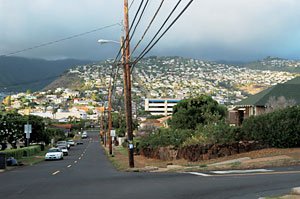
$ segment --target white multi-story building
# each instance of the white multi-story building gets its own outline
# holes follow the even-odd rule
[[[179,99],[145,99],[145,111],[151,112],[149,113],[152,115],[165,115],[163,116],[171,115],[173,111],[173,106],[174,106],[181,100]]]

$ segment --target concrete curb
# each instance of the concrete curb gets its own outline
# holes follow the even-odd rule
[[[147,172],[156,171],[160,168],[157,167],[147,166],[144,168],[129,168],[125,170],[128,172]]]

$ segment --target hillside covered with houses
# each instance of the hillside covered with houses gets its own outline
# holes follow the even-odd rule
[[[249,69],[244,67],[186,58],[178,57],[150,57],[142,60],[139,64],[134,67],[133,74],[133,83],[132,92],[134,102],[133,105],[134,112],[143,111],[145,98],[171,98],[182,99],[203,94],[209,95],[221,104],[229,105],[245,99],[249,94],[244,87],[255,87],[261,90],[294,78],[298,74],[289,72]],[[111,71],[116,69],[112,66],[113,60],[108,60],[95,64],[77,66],[70,69],[59,78],[46,87],[44,90],[36,92],[27,92],[14,94],[6,97],[3,102],[3,109],[9,110],[13,109],[24,115],[30,114],[53,119],[63,122],[69,121],[73,119],[90,119],[97,120],[107,103],[108,86],[111,76]],[[123,105],[123,90],[122,69],[120,69],[115,83],[115,91],[114,93],[116,100],[114,107]]]

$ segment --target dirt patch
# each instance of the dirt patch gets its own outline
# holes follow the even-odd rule
[[[280,156],[266,157],[253,159],[242,161],[243,164],[250,164],[254,163],[269,162],[273,161],[286,160],[291,160],[292,158],[286,155],[278,155]]]
[[[178,165],[182,166],[188,170],[201,170],[224,169],[239,169],[260,168],[281,166],[296,165],[300,164],[300,148],[285,149],[269,148],[268,149],[264,149],[232,155],[230,156],[207,160],[192,162],[183,159],[169,160],[161,160],[157,159],[147,158],[141,155],[135,155],[134,158],[135,164],[135,168],[151,168],[156,167],[161,168],[161,171],[169,171],[168,167],[168,165]],[[123,147],[119,146],[114,148],[114,161],[118,162],[118,165],[123,165],[119,170],[124,170],[128,169],[128,153]],[[221,165],[217,167],[210,167],[207,165],[219,162],[241,158],[243,158],[248,156],[251,160],[243,162],[230,164],[226,165]],[[170,169],[173,166],[169,166]]]

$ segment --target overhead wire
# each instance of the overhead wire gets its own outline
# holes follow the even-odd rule
[[[123,48],[125,47],[126,48],[127,48],[127,45],[126,47],[125,46],[125,42],[127,38],[128,40],[129,38],[129,34],[130,34],[133,26],[135,25],[135,27],[131,37],[130,38],[131,39],[135,32],[137,25],[140,23],[141,17],[142,16],[149,1],[150,0],[147,0],[146,5],[145,3],[143,10],[142,8],[144,1],[145,0],[142,0],[140,3],[138,8],[133,19],[132,24],[129,29],[129,33],[121,44],[118,52],[114,61],[113,65],[117,65],[116,71],[115,74],[115,78],[113,79],[112,80],[113,72],[113,67],[112,70],[110,78],[110,83],[109,83],[112,88],[111,89],[112,94],[116,86],[115,84],[116,80],[116,76],[118,73],[120,66],[121,65],[117,64],[122,58],[121,56],[119,60],[119,57]],[[135,22],[137,19],[139,15],[141,9],[142,9],[142,13],[141,13],[137,23],[135,24]],[[130,9],[134,1],[134,0],[129,8]]]
[[[128,40],[129,36],[130,35],[125,35],[125,37],[126,39],[123,41],[115,58],[114,64],[115,63],[116,63],[118,59],[118,58],[120,55],[122,50],[125,45],[125,42],[127,38]],[[134,24],[137,18],[141,8],[143,4],[144,0],[141,0],[141,1],[138,8],[136,13],[132,22],[132,24]],[[131,32],[132,26],[131,26],[129,30],[129,34]]]
[[[130,3],[129,10],[130,10],[133,5],[135,1],[136,0],[132,0],[131,5]]]
[[[183,0],[179,0],[173,9],[160,28],[152,39],[147,46],[140,54],[135,60],[131,68],[131,74],[133,70],[133,69],[138,62],[155,46],[158,42],[169,30],[182,15],[187,9],[191,4],[194,0],[190,0],[189,2],[179,14],[171,23],[166,29],[158,38],[153,44],[153,42],[159,34],[175,11],[181,2]],[[144,37],[151,26],[162,5],[164,1],[165,0],[161,0],[163,1],[161,3],[145,31],[143,35],[141,41]],[[133,33],[130,38],[130,40],[131,40],[134,34],[148,4],[149,0],[147,0],[146,4],[145,4],[141,14],[140,15],[138,21],[135,26]],[[125,40],[124,41],[121,45],[121,47],[115,60],[116,61],[121,52],[122,48],[123,48],[125,44]],[[140,3],[139,9],[135,16],[134,20],[134,22],[140,9],[142,4],[142,2]],[[135,45],[134,52],[138,46],[141,42],[140,40],[136,46]],[[115,75],[115,77],[118,73],[119,67],[119,64],[118,66]],[[133,24],[130,28],[129,32],[132,30]],[[127,34],[125,38],[128,39],[128,35]],[[115,85],[113,85],[114,89]]]
[[[149,1],[150,0],[147,0],[140,15],[138,20],[137,23],[136,23],[132,33],[129,34],[131,34],[130,37],[129,41],[131,41],[139,24],[144,14],[146,8],[147,8]]]
[[[187,9],[191,4],[193,1],[194,0],[190,0],[189,2],[179,14],[172,22],[168,27],[160,36],[152,45],[150,44],[154,41],[152,39],[151,41],[148,45],[143,51],[140,55],[134,62],[133,67],[132,65],[131,71],[131,73],[133,69],[138,62],[153,48],[158,42],[169,30],[182,15]],[[159,34],[160,33],[157,33],[154,38]],[[179,0],[178,4],[180,2]],[[177,3],[176,7],[178,5]],[[150,48],[147,47],[151,46],[150,47]]]
[[[134,62],[135,64],[137,59],[138,60],[143,53],[149,48],[152,43],[156,38],[159,34],[162,29],[163,29],[165,25],[169,20],[170,18],[176,10],[179,5],[180,4],[182,0],[179,0],[172,10],[168,16],[165,20],[164,22],[156,33],[148,44],[136,59]]]
[[[153,21],[154,21],[162,6],[164,2],[164,0],[162,0],[159,6],[150,22],[143,34],[139,41],[138,42],[133,49],[131,53],[131,55],[134,53],[137,48],[144,38],[150,28],[153,23]]]
[[[116,23],[111,25],[105,26],[88,31],[81,33],[70,36],[60,39],[44,43],[34,46],[27,48],[26,48],[16,51],[5,54],[1,54],[0,57],[5,56],[9,56],[17,54],[28,51],[43,47],[51,45],[58,43],[75,38],[89,34],[99,31],[115,26],[120,25],[119,23]]]

